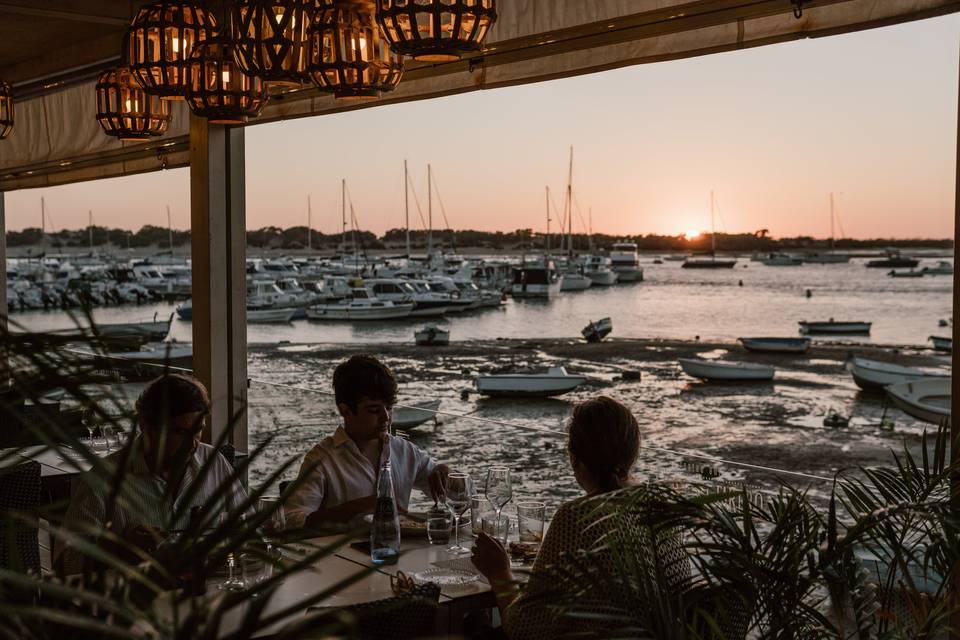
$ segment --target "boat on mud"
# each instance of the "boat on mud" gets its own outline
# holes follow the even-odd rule
[[[550,367],[546,373],[538,374],[503,374],[479,376],[474,380],[475,389],[482,395],[496,397],[550,397],[560,395],[572,391],[585,382],[587,378],[583,376],[569,374],[564,367]]]
[[[892,363],[873,360],[857,357],[852,357],[847,363],[847,368],[850,372],[855,382],[862,390],[869,391],[881,392],[889,385],[925,378],[938,377],[949,377],[945,374],[939,374],[912,367],[908,367]]]
[[[812,335],[816,334],[821,335],[869,335],[872,324],[871,322],[855,321],[836,321],[831,318],[829,321],[799,321],[800,332],[804,334]]]
[[[610,318],[606,317],[595,322],[591,321],[588,325],[581,330],[581,334],[588,342],[593,343],[601,342],[605,337],[611,333],[612,329],[612,322]]]
[[[436,421],[436,412],[439,408],[441,401],[437,399],[414,403],[404,406],[396,406],[393,410],[393,415],[392,424],[395,428],[406,429],[413,429],[431,420]]]
[[[678,361],[682,370],[689,375],[709,382],[757,382],[773,380],[776,371],[772,366],[742,362],[730,362],[707,360],[696,358],[680,358]]]
[[[951,377],[927,378],[898,383],[887,387],[886,392],[889,398],[901,409],[908,414],[923,421],[938,425],[945,420],[949,425],[951,418]]]
[[[747,350],[755,352],[776,353],[804,353],[808,351],[811,343],[811,339],[804,337],[797,338],[791,337],[743,337],[738,339]]]

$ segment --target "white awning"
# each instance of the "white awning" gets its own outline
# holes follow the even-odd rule
[[[960,11],[960,0],[817,0],[804,2],[802,17],[794,17],[795,4],[786,0],[498,0],[498,20],[489,34],[483,53],[463,61],[440,64],[410,64],[400,87],[376,101],[359,103],[340,101],[308,87],[272,97],[262,116],[250,124],[317,115],[399,102],[561,78],[631,65],[704,55],[810,37],[822,37]],[[95,119],[94,83],[90,81],[16,103],[16,126],[8,139],[0,143],[0,191],[45,186],[185,166],[188,162],[189,112],[183,102],[175,103],[171,129],[162,137],[146,143],[121,143],[104,135]]]

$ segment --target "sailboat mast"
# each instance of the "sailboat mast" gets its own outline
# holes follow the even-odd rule
[[[404,163],[405,214],[406,242],[406,252],[407,260],[410,260],[411,253],[410,236],[409,213],[409,181],[407,161],[405,158]]]
[[[432,171],[431,166],[428,162],[428,237],[427,248],[428,258],[432,253]]]
[[[715,236],[715,215],[714,192],[715,191],[711,190],[710,195],[711,226],[711,255],[715,258],[716,247]]]
[[[589,244],[589,250],[593,253],[593,244],[592,221],[592,207],[588,207],[588,222]]]
[[[308,193],[307,198],[308,209],[307,216],[308,220],[307,221],[308,251],[312,251],[312,218],[311,199]]]
[[[88,233],[89,247],[92,254],[93,248],[93,221],[92,210],[88,210]]]
[[[573,249],[572,240],[572,184],[573,162],[573,147],[571,144],[570,151],[566,200],[566,214],[568,222],[568,257],[572,258]]]
[[[345,255],[346,249],[346,233],[347,229],[346,206],[346,190],[345,177],[342,180],[341,198],[342,206],[342,231],[341,238],[342,250]]]
[[[548,257],[550,253],[550,221],[551,223],[550,214],[549,190],[549,186],[546,186],[546,194],[545,198],[546,210],[546,229],[545,252]]]
[[[835,223],[834,202],[834,195],[832,191],[830,194],[830,225],[831,229],[830,242],[830,249],[833,250],[835,243],[835,231],[834,227]]]
[[[173,244],[172,223],[171,214],[169,205],[166,205],[166,211],[168,223],[168,238],[169,246],[172,256],[173,248]]]

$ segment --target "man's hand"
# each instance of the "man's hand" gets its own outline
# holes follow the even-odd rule
[[[432,498],[437,502],[444,502],[448,476],[450,472],[450,468],[444,464],[438,464],[431,473],[428,478]]]
[[[481,574],[485,576],[491,584],[498,583],[510,583],[513,579],[510,564],[509,556],[500,541],[483,532],[479,532],[472,550],[471,561]]]

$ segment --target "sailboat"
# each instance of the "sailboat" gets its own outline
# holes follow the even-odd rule
[[[830,193],[830,225],[831,229],[830,244],[830,250],[827,252],[812,252],[804,255],[803,261],[807,263],[820,264],[834,264],[849,263],[851,256],[848,254],[833,253],[835,242],[835,224],[836,216],[834,204],[834,194]]]
[[[579,265],[574,261],[573,250],[572,217],[572,182],[573,160],[573,148],[571,145],[567,188],[565,196],[564,216],[561,222],[561,253],[563,249],[563,226],[567,225],[567,259],[561,282],[561,291],[581,291],[591,287],[595,283],[584,271],[583,265]],[[548,213],[549,211],[549,195],[548,197]]]
[[[693,257],[686,259],[682,265],[683,268],[710,269],[733,268],[737,261],[735,260],[716,260],[715,224],[715,204],[714,193],[711,189],[711,253],[709,259]]]

